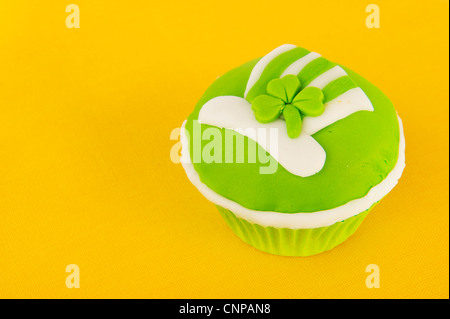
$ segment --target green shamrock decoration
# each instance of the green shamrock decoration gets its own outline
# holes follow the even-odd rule
[[[260,95],[253,99],[252,104],[252,108],[258,121],[262,123],[269,123],[275,121],[282,114],[286,122],[287,131],[289,138],[296,138],[301,134],[302,120],[303,116],[318,116],[322,114],[324,110],[323,100],[324,96],[321,89],[314,87],[307,87],[301,90],[301,83],[297,76],[293,75],[287,75],[280,79],[274,79],[269,82],[266,89],[267,94]]]

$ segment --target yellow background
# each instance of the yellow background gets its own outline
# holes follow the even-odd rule
[[[233,1],[76,1],[80,8],[81,29],[67,29],[65,23],[67,1],[0,1],[0,297],[89,298],[99,297],[176,298],[449,298],[448,125],[448,1],[376,1],[381,10],[381,29],[368,29],[365,24],[367,1]],[[170,162],[169,152],[175,142],[169,139],[170,132],[181,124],[203,92],[216,77],[249,60],[264,54],[283,43],[292,43],[315,51],[358,72],[378,86],[391,98],[404,122],[407,146],[407,166],[400,183],[370,215],[352,238],[332,251],[308,258],[285,258],[262,253],[244,244],[229,230],[217,211],[189,182],[181,166]],[[365,285],[367,264],[378,264],[381,272],[381,289],[368,289]],[[81,289],[68,289],[65,285],[67,264],[80,265]]]

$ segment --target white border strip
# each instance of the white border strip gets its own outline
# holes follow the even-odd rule
[[[314,60],[320,57],[321,57],[321,55],[315,52],[311,52],[289,65],[279,78],[283,78],[286,75],[290,74],[295,75],[297,76],[301,71],[304,67]]]
[[[266,55],[257,62],[252,71],[249,77],[244,95],[244,98],[246,98],[248,93],[255,83],[260,79],[261,75],[268,64],[275,58],[283,53],[296,48],[296,46],[291,44],[285,44],[278,47]]]
[[[336,66],[316,77],[306,86],[309,87],[316,87],[320,89],[322,89],[327,85],[333,81],[336,80],[341,77],[346,76],[347,76],[347,73],[340,66]]]
[[[361,198],[353,200],[341,206],[332,209],[309,213],[284,213],[252,210],[244,207],[239,204],[220,195],[211,189],[201,181],[190,160],[188,141],[186,137],[184,128],[186,121],[183,123],[181,132],[182,154],[182,165],[189,179],[206,198],[215,204],[230,210],[239,217],[251,222],[264,226],[270,226],[278,228],[303,229],[308,228],[316,228],[328,226],[356,215],[368,209],[375,203],[379,201],[393,189],[401,176],[405,166],[405,142],[402,121],[398,117],[400,138],[399,145],[399,154],[397,162],[394,168],[382,182],[370,189],[367,195]]]
[[[345,92],[324,105],[324,111],[320,116],[314,117],[308,116],[303,119],[302,130],[311,135],[332,124],[351,115],[352,114],[359,111],[374,111],[371,101],[360,87],[356,87]]]

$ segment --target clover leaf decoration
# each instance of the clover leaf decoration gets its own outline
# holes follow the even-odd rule
[[[252,108],[258,121],[262,123],[269,123],[274,121],[282,115],[286,123],[287,133],[290,138],[296,138],[301,134],[302,120],[304,116],[318,116],[322,114],[324,110],[324,103],[323,105],[324,96],[322,90],[316,87],[307,87],[301,90],[301,83],[297,76],[293,75],[287,75],[282,78],[271,80],[266,87],[267,94],[260,95],[253,99],[252,104]]]

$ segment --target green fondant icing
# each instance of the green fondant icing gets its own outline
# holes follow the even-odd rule
[[[253,86],[248,93],[246,99],[250,102],[257,96],[266,93],[266,89],[267,85],[271,80],[275,78],[279,78],[285,69],[291,64],[302,57],[311,52],[307,50],[302,48],[297,47],[281,54],[272,60],[267,66],[262,73],[259,79]],[[246,84],[244,82],[244,87]]]
[[[301,86],[298,78],[294,75],[287,75],[282,78],[273,79],[268,83],[267,88],[267,93],[282,100],[286,103],[291,103],[293,99],[299,91]]]
[[[252,105],[252,109],[254,110],[256,118],[259,122],[264,123],[269,123],[274,121],[280,116],[285,105],[284,101],[278,98],[268,95],[260,95],[253,100]]]
[[[324,106],[323,104],[324,96],[322,92],[319,88],[313,87],[307,87],[300,92],[293,100],[292,105],[296,107],[304,116],[313,116],[313,117],[321,115],[324,111]]]
[[[331,82],[322,89],[323,93],[325,97],[325,103],[332,100],[340,95],[353,88],[357,87],[356,83],[348,76],[343,76]]]
[[[290,138],[295,138],[299,136],[301,132],[302,122],[302,121],[300,113],[297,108],[296,108],[291,104],[287,104],[289,105],[286,105],[283,111],[283,116],[286,122],[287,133]]]
[[[312,80],[321,74],[327,71],[333,67],[337,65],[336,64],[322,57],[319,57],[308,64],[302,69],[298,75],[298,76],[303,87],[307,86]]]
[[[291,174],[280,165],[275,174],[260,174],[260,166],[268,166],[267,162],[262,163],[258,157],[255,163],[224,163],[194,163],[194,167],[203,183],[219,194],[250,209],[264,211],[274,211],[287,213],[314,212],[338,207],[354,199],[364,197],[372,187],[380,183],[394,167],[398,159],[399,130],[396,112],[391,102],[379,89],[359,75],[343,67],[349,76],[368,96],[374,107],[374,112],[360,111],[334,123],[313,135],[314,139],[326,150],[327,158],[323,169],[317,174],[307,177],[302,177]],[[200,109],[206,102],[215,97],[229,95],[243,97],[247,81],[251,71],[258,60],[253,60],[227,73],[216,80],[206,91],[187,120],[186,129],[190,134],[191,157],[192,156],[193,120],[197,120]],[[247,159],[247,146],[261,148],[252,140],[242,136],[245,141],[245,158]],[[331,86],[323,92],[327,98],[334,90]],[[201,132],[211,126],[202,124]],[[202,146],[208,142],[202,142]]]
[[[287,131],[289,138],[295,138],[299,136],[301,132],[302,122],[302,116],[317,116],[323,113],[324,109],[323,100],[324,96],[321,90],[315,87],[308,87],[300,91],[301,85],[297,76],[291,74],[283,77],[271,80],[267,86],[267,92],[269,95],[263,94],[254,98],[251,105],[257,120],[262,123],[269,123],[275,121],[282,113],[286,123]]]

